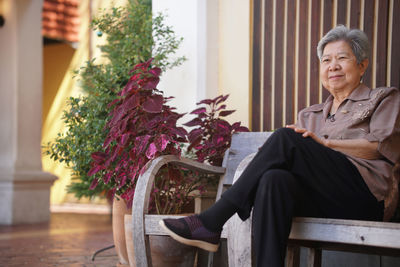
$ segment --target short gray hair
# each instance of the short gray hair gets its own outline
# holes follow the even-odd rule
[[[370,46],[368,38],[364,32],[358,29],[349,29],[343,25],[339,25],[332,29],[324,36],[322,38],[319,42],[317,48],[317,53],[320,60],[322,59],[323,51],[326,45],[329,43],[342,40],[347,42],[351,48],[353,53],[357,60],[358,65],[365,59],[369,57],[370,50]]]

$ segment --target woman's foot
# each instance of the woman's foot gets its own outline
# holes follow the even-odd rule
[[[190,216],[178,219],[164,219],[159,222],[160,226],[174,239],[184,244],[198,247],[205,250],[212,252],[217,252],[220,240],[221,232],[213,232],[206,229],[201,221],[197,215]]]

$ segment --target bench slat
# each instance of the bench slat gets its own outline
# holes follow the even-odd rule
[[[400,225],[394,223],[348,220],[325,219],[315,218],[294,218],[291,233],[289,239],[311,241],[351,244],[387,248],[396,248],[400,249]],[[146,235],[167,235],[159,225],[158,222],[162,219],[169,217],[179,218],[184,217],[177,215],[145,215],[145,223],[146,227],[145,232]],[[221,237],[226,239],[226,231],[225,227]]]
[[[400,249],[400,226],[393,223],[377,222],[342,220],[327,219],[307,218],[296,218],[293,223],[291,233],[289,239],[304,240],[335,243],[339,243],[387,248],[395,248]]]

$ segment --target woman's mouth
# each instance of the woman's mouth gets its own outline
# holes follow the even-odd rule
[[[337,79],[343,77],[343,75],[333,75],[328,77],[330,78],[328,79],[334,79],[332,80]]]

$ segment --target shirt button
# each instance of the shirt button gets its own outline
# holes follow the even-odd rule
[[[322,136],[326,139],[330,136],[328,135],[326,135],[326,134]]]

